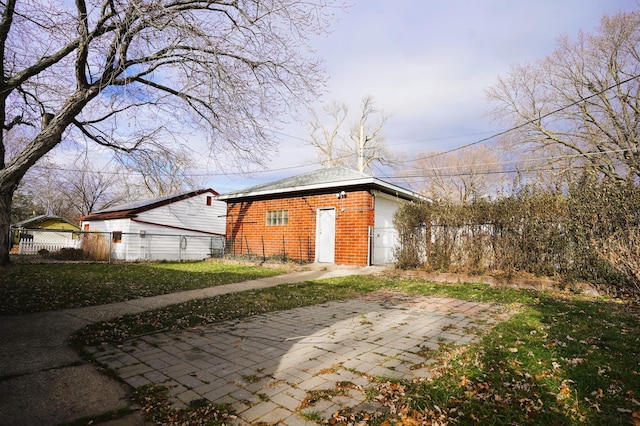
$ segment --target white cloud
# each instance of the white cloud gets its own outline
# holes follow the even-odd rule
[[[499,75],[506,73],[513,64],[538,61],[553,51],[558,37],[565,34],[573,38],[580,29],[589,32],[594,31],[603,15],[637,8],[636,0],[538,0],[529,2],[508,0],[397,0],[356,0],[356,4],[336,23],[330,36],[314,40],[318,55],[325,60],[324,66],[330,78],[328,92],[316,105],[317,110],[328,100],[346,101],[354,112],[364,95],[372,95],[380,108],[393,116],[384,127],[388,142],[402,150],[425,151],[459,146],[485,137],[487,132],[496,129],[484,116],[489,107],[485,97],[485,89],[494,83]],[[236,188],[302,172],[307,169],[279,169],[316,160],[315,152],[299,140],[308,138],[304,123],[294,122],[282,131],[294,137],[283,137],[279,155],[271,159],[270,166],[275,172],[258,174],[253,178],[236,181]]]

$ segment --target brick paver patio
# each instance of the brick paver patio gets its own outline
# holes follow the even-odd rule
[[[499,320],[500,308],[496,305],[467,302],[454,299],[404,295],[390,292],[377,292],[360,298],[278,312],[181,331],[155,334],[128,341],[121,345],[104,345],[91,349],[97,360],[110,368],[134,388],[153,382],[169,387],[173,405],[180,406],[203,398],[215,403],[230,403],[238,414],[237,425],[265,424],[298,425],[312,424],[301,415],[312,412],[328,419],[337,411],[346,408],[370,412],[382,409],[381,405],[367,399],[365,391],[373,378],[421,379],[429,377],[428,360],[421,355],[446,343],[467,344],[476,340],[478,333]],[[315,391],[334,390],[346,383],[351,384],[330,399],[323,399],[311,405],[302,402]]]

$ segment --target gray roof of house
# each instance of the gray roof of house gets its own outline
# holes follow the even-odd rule
[[[279,180],[223,194],[216,198],[223,200],[228,200],[286,194],[297,192],[304,192],[319,191],[331,189],[341,190],[343,188],[358,186],[364,186],[411,200],[424,199],[422,195],[363,173],[341,166],[326,168]]]
[[[78,219],[81,220],[103,220],[130,217],[142,212],[178,201],[186,199],[205,193],[211,193],[212,196],[218,196],[217,192],[210,188],[192,191],[139,201],[121,205],[117,205],[90,213]]]

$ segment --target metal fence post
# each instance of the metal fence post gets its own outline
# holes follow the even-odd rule
[[[283,248],[283,259],[285,262],[287,258],[286,247],[285,240],[285,236],[283,234],[282,238]]]

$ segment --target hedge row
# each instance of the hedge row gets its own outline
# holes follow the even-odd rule
[[[585,175],[565,193],[527,187],[507,197],[461,204],[442,202],[407,204],[397,212],[394,221],[401,243],[397,250],[397,266],[401,268],[423,268],[431,271],[476,273],[497,272],[509,276],[518,272],[525,272],[541,276],[553,276],[566,282],[581,281],[607,285],[618,291],[640,291],[640,189],[635,183],[621,182],[603,182]]]

